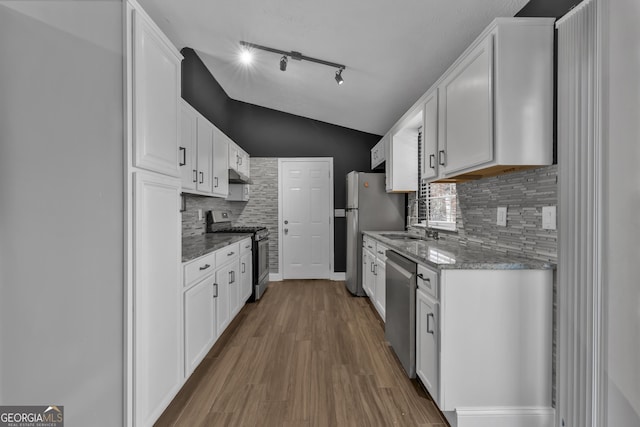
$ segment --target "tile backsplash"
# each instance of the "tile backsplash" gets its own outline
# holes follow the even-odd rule
[[[237,226],[244,225],[264,225],[269,229],[270,267],[271,272],[278,272],[278,263],[277,258],[278,246],[278,158],[250,158],[250,172],[252,183],[250,187],[250,200],[246,202],[228,201],[222,198],[202,196],[189,194],[184,194],[186,209],[182,214],[182,237],[204,234],[206,230],[206,210],[224,210],[229,211],[232,220],[231,225]],[[198,209],[202,210],[202,219],[198,219]],[[213,227],[224,227],[230,224],[221,224]]]
[[[557,165],[544,167],[461,183],[456,186],[458,195],[457,233],[441,233],[444,239],[457,241],[463,245],[476,245],[497,251],[516,254],[547,261],[557,262],[557,231],[542,229],[542,206],[557,205]],[[507,207],[507,227],[496,225],[497,209],[500,205]],[[416,196],[409,196],[409,207],[413,204]]]

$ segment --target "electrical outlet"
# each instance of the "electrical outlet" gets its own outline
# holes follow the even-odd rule
[[[556,230],[556,206],[546,206],[542,208],[542,229]]]
[[[203,211],[202,209],[198,209],[198,219],[200,222],[203,218]]]
[[[507,207],[498,207],[497,210],[497,225],[500,226],[506,226],[507,218]]]

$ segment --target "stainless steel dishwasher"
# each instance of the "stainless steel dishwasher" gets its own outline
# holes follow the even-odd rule
[[[417,267],[416,263],[388,249],[386,264],[386,303],[385,338],[390,344],[409,378],[415,378],[416,372],[415,353],[415,321],[416,299],[416,277]]]

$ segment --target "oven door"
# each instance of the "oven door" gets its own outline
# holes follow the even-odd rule
[[[269,283],[269,239],[267,238],[259,241],[257,245],[257,261],[256,265],[257,277],[257,283],[255,283],[255,300],[259,299],[262,295],[267,287],[267,283]]]

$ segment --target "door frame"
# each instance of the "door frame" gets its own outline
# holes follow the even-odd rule
[[[329,197],[330,201],[329,208],[330,212],[329,233],[329,276],[327,279],[332,280],[335,275],[334,244],[334,179],[333,157],[294,157],[290,158],[278,158],[278,253],[278,270],[279,268],[278,278],[284,279],[283,234],[283,184],[282,167],[284,162],[299,162],[322,161],[329,163]]]

